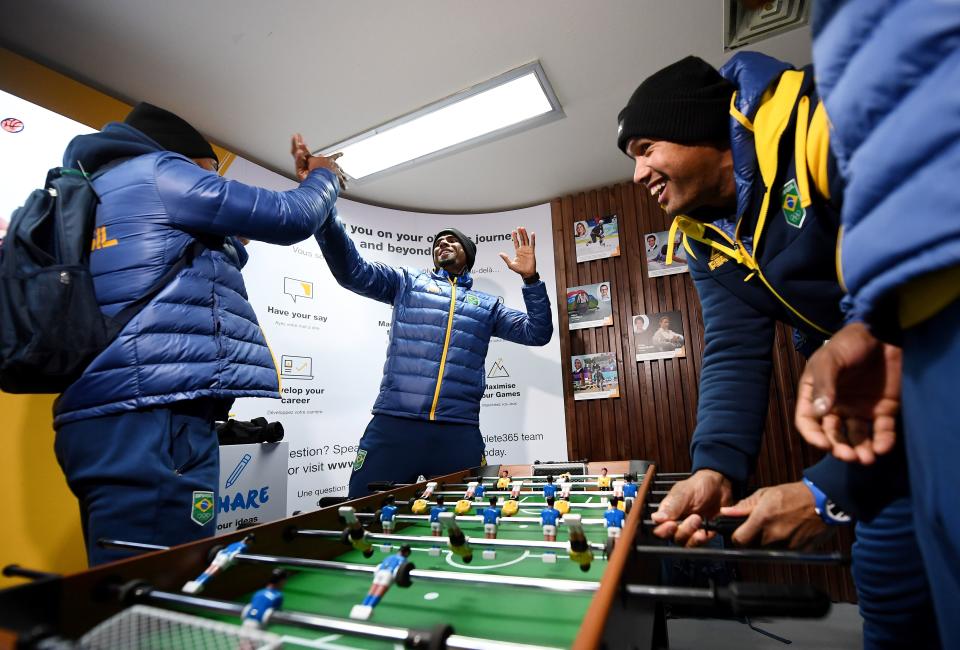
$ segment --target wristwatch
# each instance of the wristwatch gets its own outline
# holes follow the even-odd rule
[[[530,285],[534,284],[540,280],[540,276],[538,272],[533,273],[535,274],[523,279],[525,285]]]
[[[852,517],[841,509],[821,490],[810,480],[804,477],[803,482],[814,496],[815,504],[815,511],[826,524],[831,525],[846,525],[852,522]]]

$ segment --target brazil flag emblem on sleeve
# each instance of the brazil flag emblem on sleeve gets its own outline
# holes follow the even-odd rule
[[[362,467],[364,463],[365,459],[367,455],[367,451],[363,449],[359,449],[355,460],[352,468],[354,472],[359,471]]]
[[[205,525],[212,520],[215,514],[214,492],[210,491],[194,491],[192,497],[192,501],[191,520],[201,526]]]

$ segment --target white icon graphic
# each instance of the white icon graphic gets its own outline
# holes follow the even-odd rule
[[[306,380],[313,379],[312,366],[312,358],[304,356],[281,355],[281,376],[290,379],[299,379]]]
[[[297,297],[313,300],[314,295],[314,284],[310,282],[294,278],[284,277],[284,285],[283,292],[288,295],[296,302]]]
[[[498,359],[492,366],[487,376],[489,378],[506,378],[511,376],[504,366],[502,362],[502,359]]]

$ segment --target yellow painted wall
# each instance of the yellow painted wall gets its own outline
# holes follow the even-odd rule
[[[54,395],[12,395],[0,392],[0,430],[3,444],[0,456],[0,493],[3,497],[2,530],[0,537],[0,566],[14,563],[31,568],[68,574],[86,568],[77,502],[67,486],[53,453],[52,406]],[[0,89],[99,130],[106,122],[122,120],[130,109],[129,105],[0,47]],[[233,159],[233,154],[215,145],[223,171]],[[20,581],[0,577],[0,589]]]

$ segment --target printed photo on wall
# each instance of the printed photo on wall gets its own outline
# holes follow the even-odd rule
[[[648,277],[655,277],[686,272],[688,271],[687,260],[687,254],[682,243],[682,233],[676,232],[674,240],[674,251],[672,264],[668,266],[666,262],[668,250],[669,231],[655,232],[644,235],[644,242],[647,261]]]
[[[588,355],[572,356],[572,380],[575,400],[603,399],[619,397],[619,390],[617,366],[615,354],[610,352]]]
[[[683,335],[683,325],[681,312],[676,311],[637,315],[633,316],[633,327],[637,361],[685,357],[685,339]]]
[[[613,323],[612,317],[611,282],[603,282],[598,284],[571,287],[567,289],[567,310],[570,330],[609,325]]]
[[[596,217],[588,220],[575,222],[574,227],[577,263],[592,260],[620,256],[618,226],[616,214],[600,217]]]

